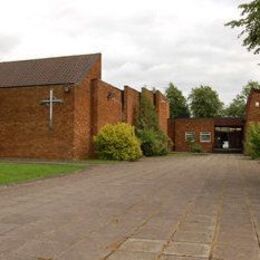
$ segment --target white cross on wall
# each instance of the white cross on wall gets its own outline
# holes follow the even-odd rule
[[[63,100],[62,99],[58,99],[55,97],[54,97],[53,93],[53,89],[50,89],[50,94],[49,99],[42,100],[41,103],[43,105],[45,105],[49,106],[49,128],[52,129],[53,127],[53,105],[55,104],[59,104],[63,103]]]

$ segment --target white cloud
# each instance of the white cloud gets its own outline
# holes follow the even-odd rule
[[[258,57],[248,52],[237,38],[237,31],[224,27],[224,23],[239,15],[237,5],[245,1],[239,0],[202,0],[198,1],[190,0],[179,1],[175,0],[166,0],[162,1],[154,0],[128,0],[124,1],[114,0],[107,1],[103,0],[90,1],[86,0],[41,0],[37,1],[29,0],[9,0],[1,4],[1,11],[0,21],[2,25],[0,29],[0,49],[1,59],[8,60],[98,52],[103,52],[104,80],[121,87],[125,84],[132,85],[138,88],[147,85],[159,87],[164,90],[169,81],[174,81],[187,95],[191,88],[203,84],[209,84],[215,87],[219,92],[224,101],[229,101],[249,79],[260,80],[259,74]]]

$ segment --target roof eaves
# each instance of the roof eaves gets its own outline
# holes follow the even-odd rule
[[[78,83],[77,82],[73,82],[67,83],[69,82],[66,82],[62,83],[53,83],[41,84],[33,85],[35,84],[29,85],[22,85],[6,86],[1,86],[0,84],[0,88],[20,88],[25,87],[23,88],[30,87],[36,87],[51,86],[69,85],[78,85]]]

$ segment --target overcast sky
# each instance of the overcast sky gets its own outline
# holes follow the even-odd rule
[[[10,60],[101,52],[103,56],[103,79],[121,88],[125,85],[129,85],[138,89],[145,85],[160,88],[163,92],[170,81],[177,85],[187,96],[191,88],[204,84],[213,86],[219,93],[223,101],[229,102],[249,80],[260,80],[259,56],[254,55],[241,46],[241,40],[236,39],[238,31],[225,27],[223,24],[239,16],[238,4],[247,1],[235,0],[135,0],[43,0],[10,0],[1,2],[0,31],[0,57],[1,61]]]

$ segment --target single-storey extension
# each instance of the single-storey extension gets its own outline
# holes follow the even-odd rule
[[[185,152],[190,151],[191,148],[189,144],[191,141],[199,144],[204,152],[221,152],[242,153],[247,130],[250,123],[255,122],[260,122],[260,90],[253,89],[248,99],[245,118],[189,118],[169,119],[168,127],[168,133],[174,143],[174,151]]]

